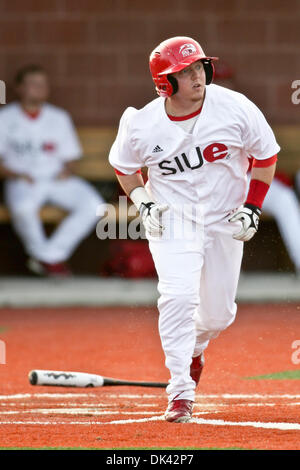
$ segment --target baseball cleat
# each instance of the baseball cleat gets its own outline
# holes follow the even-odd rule
[[[27,262],[28,269],[36,274],[43,276],[50,277],[58,277],[62,278],[71,276],[71,271],[65,263],[55,263],[51,264],[47,263],[31,258]]]
[[[197,388],[203,368],[204,364],[204,355],[203,353],[198,356],[193,358],[192,357],[192,362],[190,368],[190,374],[191,378],[195,381]]]
[[[165,420],[169,422],[181,423],[185,423],[190,421],[192,417],[193,405],[193,401],[185,399],[180,399],[176,400],[174,399],[169,402],[167,409],[164,415]]]

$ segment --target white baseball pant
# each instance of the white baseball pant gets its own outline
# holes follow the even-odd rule
[[[24,180],[7,180],[5,184],[5,200],[11,214],[13,226],[24,244],[27,254],[43,262],[52,264],[65,261],[69,258],[82,239],[88,235],[96,224],[99,217],[96,217],[96,210],[99,205],[104,203],[103,199],[92,186],[80,178],[74,176],[64,179],[39,180],[31,184]],[[39,213],[40,209],[47,203],[64,209],[69,213],[58,226],[50,237],[46,237]]]
[[[159,331],[166,360],[165,365],[170,370],[171,376],[167,390],[169,401],[179,394],[178,399],[187,399],[195,401],[195,384],[190,375],[190,365],[193,357],[197,356],[207,347],[209,340],[216,337],[234,321],[237,308],[235,301],[243,251],[243,242],[233,239],[232,235],[240,230],[241,222],[229,223],[226,218],[219,222],[205,227],[191,241],[186,238],[176,239],[165,234],[159,239],[149,237],[149,246],[159,278],[158,289],[160,296],[158,301],[159,317]]]

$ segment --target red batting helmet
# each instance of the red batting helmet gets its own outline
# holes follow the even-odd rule
[[[214,73],[214,69],[212,61],[219,59],[216,57],[210,57],[206,56],[199,43],[193,39],[188,37],[174,37],[164,41],[155,48],[150,55],[149,65],[152,77],[155,84],[157,93],[163,97],[168,97],[176,93],[178,89],[177,81],[171,74],[179,71],[190,65],[194,62],[200,60],[202,61],[206,75],[206,84],[210,84],[212,81]]]

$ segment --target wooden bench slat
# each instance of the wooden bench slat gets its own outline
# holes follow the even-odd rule
[[[91,181],[115,181],[115,175],[113,169],[108,161],[109,151],[117,133],[117,127],[77,127],[78,135],[83,147],[83,158],[79,160],[75,163],[75,174]],[[291,176],[300,169],[300,131],[299,126],[293,125],[279,125],[273,127],[277,139],[282,150],[279,155],[278,164],[278,168],[283,170]]]
[[[42,208],[40,213],[42,221],[45,223],[52,223],[56,224],[62,221],[67,214],[67,212],[59,208],[51,206],[46,206]],[[128,216],[125,210],[119,211],[119,208],[117,204],[113,204],[114,209],[106,214],[106,218],[110,221],[125,222],[126,220],[129,221],[136,217],[138,211],[133,211],[136,215],[132,216]],[[9,223],[11,219],[10,216],[9,211],[5,205],[0,204],[0,224]],[[262,220],[268,220],[272,218],[266,214],[262,214]],[[131,204],[128,204],[128,211],[131,206]]]
[[[108,162],[109,151],[117,133],[117,127],[106,126],[104,127],[81,127],[77,128],[78,135],[83,147],[84,157],[75,163],[75,173],[79,176],[91,181],[116,181],[114,170]],[[278,169],[283,170],[291,176],[295,174],[300,168],[300,130],[299,126],[293,125],[277,125],[273,127],[275,135],[282,150],[279,155],[278,164]],[[47,222],[59,222],[65,216],[65,212],[57,208],[47,206],[41,210],[42,221]],[[10,219],[8,211],[4,205],[0,205],[0,223],[8,222]],[[268,217],[264,216],[265,220]]]
[[[44,206],[40,212],[41,219],[46,223],[58,223],[67,215],[67,211],[53,206]],[[120,221],[131,220],[134,218],[131,216],[127,216],[126,210],[119,210],[118,204],[111,204],[110,210],[108,213],[108,219],[111,221],[115,220]],[[10,222],[10,214],[8,208],[4,204],[0,204],[0,223],[6,223]],[[133,205],[129,202],[127,209],[128,209]],[[137,211],[134,212],[137,213]]]
[[[107,181],[111,181],[116,179],[114,171],[107,161],[99,160],[101,159],[85,160],[84,159],[77,161],[74,168],[75,174],[91,181],[97,181],[102,180]]]
[[[46,206],[41,209],[40,215],[41,214],[42,221],[52,223],[57,223],[61,221],[65,216],[67,212],[59,208],[58,208],[51,206]],[[10,215],[9,211],[5,205],[1,204],[0,205],[0,223],[6,223],[10,221]]]
[[[299,151],[300,137],[300,130],[299,126],[293,125],[284,125],[278,126],[274,125],[273,128],[276,138],[283,150],[287,152],[294,151]]]

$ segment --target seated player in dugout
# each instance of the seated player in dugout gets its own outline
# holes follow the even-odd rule
[[[81,157],[82,151],[71,117],[66,111],[47,102],[49,91],[49,83],[46,71],[38,65],[28,65],[17,72],[15,79],[15,87],[19,100],[7,105],[0,110],[0,172],[5,177],[4,193],[5,201],[10,212],[13,226],[20,238],[29,257],[28,264],[29,269],[38,274],[49,276],[66,276],[72,273],[66,263],[78,245],[96,226],[97,221],[96,212],[98,206],[104,202],[100,194],[87,182],[72,174],[72,163]],[[50,237],[46,236],[40,216],[40,210],[46,203],[64,209],[68,214],[58,226]]]
[[[227,88],[212,84],[215,57],[206,56],[198,42],[188,37],[174,37],[159,44],[150,55],[150,71],[159,96],[141,109],[127,108],[121,118],[118,133],[108,158],[115,170],[120,183],[140,212],[159,279],[158,288],[159,331],[165,356],[165,363],[171,375],[167,389],[168,404],[164,418],[170,422],[187,422],[191,420],[195,393],[204,364],[204,351],[211,340],[235,321],[237,307],[235,300],[242,258],[244,242],[249,241],[257,231],[263,202],[274,175],[279,146],[270,127],[261,111],[246,96]],[[248,156],[254,157],[249,188],[247,192]],[[145,187],[140,171],[140,167],[148,167],[148,180]],[[180,235],[179,225],[189,218],[188,230]]]
[[[281,236],[291,260],[293,262],[296,275],[300,276],[300,205],[297,194],[297,180],[299,177],[295,174],[295,185],[292,178],[283,171],[276,169],[275,175],[269,190],[264,201],[264,213],[272,216],[275,220]],[[216,65],[215,70],[214,83],[229,88],[233,90],[237,89],[237,84],[235,80],[235,75],[233,69],[227,64],[223,62]],[[249,156],[248,181],[250,185],[251,177],[251,170],[254,160]],[[287,212],[287,206],[289,209]]]

